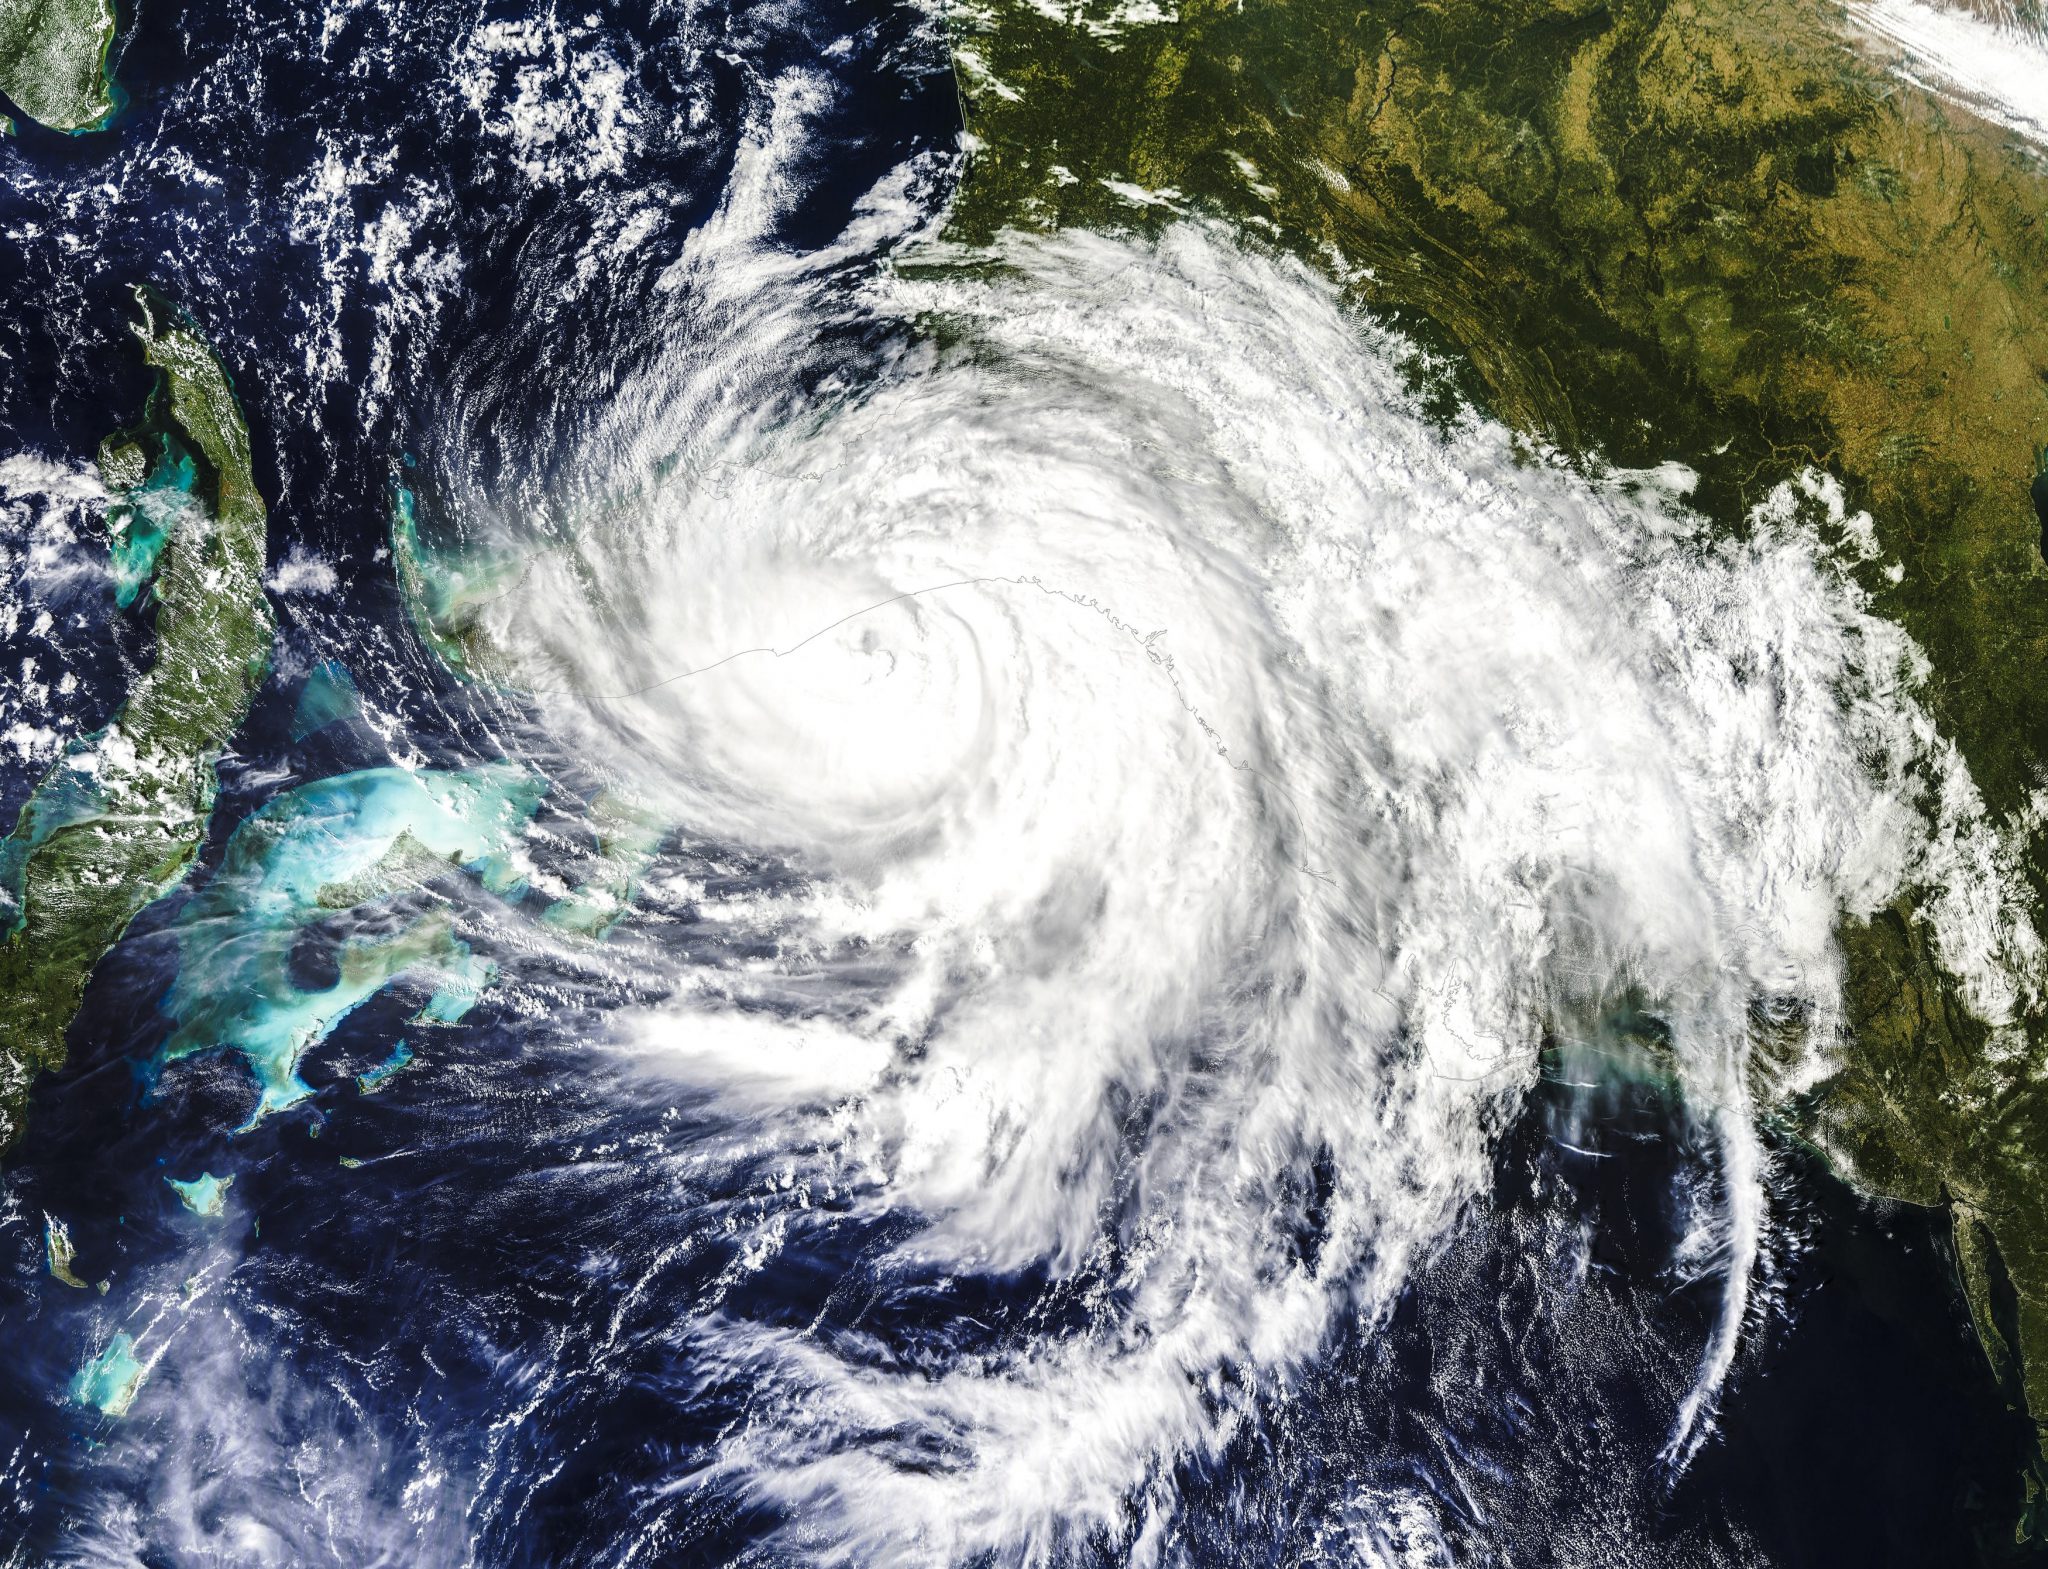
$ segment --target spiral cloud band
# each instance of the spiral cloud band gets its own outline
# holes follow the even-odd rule
[[[485,630],[564,744],[599,760],[666,821],[792,869],[748,892],[695,890],[703,916],[733,939],[722,958],[678,963],[670,999],[621,1026],[646,1069],[735,1110],[735,1149],[807,1197],[759,1227],[755,1263],[850,1215],[901,1218],[892,1269],[1091,1283],[1060,1328],[917,1364],[870,1337],[708,1315],[687,1331],[704,1364],[746,1374],[756,1414],[721,1440],[717,1475],[804,1521],[805,1542],[863,1564],[1029,1554],[1159,1507],[1162,1464],[1214,1449],[1342,1324],[1373,1324],[1486,1182],[1490,1147],[1537,1077],[1540,1050],[1628,1002],[1663,1021],[1673,1072],[1717,1155],[1697,1187],[1696,1264],[1727,1283],[1693,1393],[1670,1417],[1680,1462],[1705,1429],[1769,1249],[1758,1103],[1824,1068],[1840,1026],[1836,922],[1913,886],[1955,889],[1933,909],[1944,954],[1994,1024],[2027,996],[2038,961],[2006,911],[2011,868],[1960,768],[1912,697],[1916,653],[1853,584],[1861,532],[1824,481],[1785,487],[1738,538],[1711,537],[1684,505],[1684,471],[1585,477],[1477,418],[1432,424],[1402,378],[1408,347],[1343,307],[1330,286],[1193,223],[1156,240],[1012,238],[981,264],[899,268],[846,303],[755,240],[733,209],[699,231],[723,278],[775,276],[777,291],[695,294],[693,335],[613,416],[605,503],[482,613]],[[848,313],[905,331],[884,372],[859,387],[786,377],[791,347]]]

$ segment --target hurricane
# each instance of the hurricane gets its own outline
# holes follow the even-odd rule
[[[545,530],[495,514],[502,577],[468,627],[554,747],[593,766],[638,807],[780,868],[767,887],[682,889],[710,936],[606,1032],[640,1075],[701,1098],[721,1131],[711,1146],[798,1198],[751,1226],[746,1268],[857,1222],[889,1237],[870,1266],[896,1289],[1035,1280],[1045,1306],[1002,1334],[960,1311],[906,1339],[858,1320],[826,1330],[714,1308],[687,1326],[695,1354],[757,1395],[702,1473],[800,1522],[806,1551],[833,1563],[1049,1562],[1095,1535],[1167,1530],[1172,1460],[1220,1451],[1345,1326],[1380,1321],[1488,1182],[1490,1152],[1559,1043],[1598,1039],[1624,1013],[1655,1020],[1642,1071],[1669,1072],[1704,1137],[1683,1183],[1685,1269],[1719,1282],[1720,1306],[1660,1455],[1681,1467],[1704,1437],[1772,1254],[1765,1110],[1826,1072],[1842,1029],[1837,921],[1878,911],[1906,885],[1948,887],[1941,941],[1998,1019],[2032,996],[2013,865],[1914,696],[1917,653],[1852,583],[1869,530],[1816,475],[1782,486],[1737,538],[1712,538],[1688,508],[1686,470],[1580,472],[1479,417],[1431,418],[1415,385],[1427,358],[1308,273],[1194,222],[1154,239],[1012,236],[969,256],[917,232],[899,169],[826,256],[795,263],[761,238],[776,181],[746,173],[670,274],[677,326],[558,476]],[[802,83],[785,83],[757,156],[792,160]],[[849,284],[846,260],[874,246],[881,261]],[[849,325],[870,345],[846,371]]]
[[[2032,1156],[2048,979],[2040,906],[2038,447],[2038,112],[1984,40],[2035,38],[2033,12],[1863,4],[1819,21],[1769,5],[1515,10],[692,0],[608,5],[46,6],[21,23],[0,0],[0,243],[12,292],[0,304],[0,806],[0,1414],[0,1565],[1173,1569],[1657,1569],[2029,1561],[2042,1525]]]

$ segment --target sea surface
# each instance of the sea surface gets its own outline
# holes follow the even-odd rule
[[[188,890],[151,909],[97,970],[62,1070],[38,1084],[0,1216],[0,1560],[12,1564],[774,1564],[803,1562],[1919,1565],[2023,1562],[2010,1537],[2029,1440],[1972,1338],[1943,1215],[1857,1197],[1782,1129],[1755,1131],[1767,1241],[1739,1303],[1697,1241],[1702,1193],[1734,1182],[1716,1127],[1641,1038],[1604,1055],[1552,1037],[1517,1061],[1522,1087],[1409,1236],[1343,1217],[1401,1205],[1400,1186],[1352,1194],[1342,1149],[1312,1130],[1251,1197],[1199,1185],[1223,1166],[1178,1123],[1222,1036],[1188,1045],[1189,1077],[1113,1082],[1058,1189],[1111,1195],[1000,1251],[925,1239],[937,1205],[873,1201],[849,1156],[836,1189],[803,1163],[830,1140],[777,1097],[610,1046],[704,975],[755,975],[787,930],[728,910],[811,910],[817,865],[713,812],[669,823],[623,922],[598,948],[554,948],[521,916],[592,841],[576,813],[608,772],[553,722],[546,694],[463,680],[432,653],[402,599],[391,546],[401,506],[446,550],[489,543],[505,518],[572,548],[607,489],[591,466],[639,459],[619,419],[690,343],[730,338],[755,300],[803,294],[800,326],[732,360],[793,407],[878,409],[926,363],[916,305],[877,313],[859,295],[897,248],[937,231],[964,156],[942,16],[878,3],[326,4],[139,6],[118,56],[127,102],[109,134],[67,139],[27,125],[0,147],[0,503],[26,677],[0,716],[0,810],[15,811],[66,735],[103,725],[150,646],[146,621],[115,610],[88,461],[146,395],[129,286],[146,281],[189,313],[234,375],[268,504],[279,643],[270,681],[220,766],[221,796]],[[182,952],[237,827],[296,790],[363,769],[424,777],[512,762],[543,781],[521,889],[502,899],[470,877],[402,895],[386,925],[443,910],[495,972],[455,1022],[418,1024],[437,982],[407,974],[344,1014],[298,1068],[310,1095],[251,1125],[251,1072],[233,1052],[164,1061]],[[1232,1291],[1328,1280],[1308,1329],[1230,1299],[1169,1424],[1125,1364],[1181,1331],[1156,1294],[1200,1295],[1216,1261],[1193,1243],[1170,1289],[1142,1267],[1179,1244],[1109,1219],[1083,1248],[1072,1236],[1179,1172],[1207,1215],[1248,1204],[1273,1255]],[[899,960],[883,942],[755,996],[746,1017],[860,1020]],[[947,1478],[992,1495],[1009,1463],[1025,1490],[946,1534],[863,1509],[863,1477],[951,1509]],[[1101,1343],[1103,1405],[1043,1430],[996,1409],[1057,1384]],[[310,919],[291,941],[293,985],[320,992],[369,925]],[[148,1367],[121,1415],[78,1380],[120,1333]],[[1740,1332],[1696,1431],[1673,1437],[1731,1310]],[[828,770],[813,781],[833,835],[872,804]],[[1044,289],[1117,274],[1087,257],[1043,263]],[[67,1228],[82,1289],[49,1274],[48,1220]],[[1002,480],[969,432],[958,451],[962,487]],[[664,680],[698,661],[664,648],[618,668]],[[209,1216],[170,1183],[233,1177]],[[1298,287],[1230,261],[1214,276],[1256,291]],[[1336,1125],[1396,1116],[1391,1096],[1324,1114]],[[859,781],[892,811],[909,785],[882,771]],[[827,585],[856,611],[897,583]],[[1133,865],[1109,863],[1097,898],[1112,911]],[[937,395],[906,406],[928,432],[948,417]],[[1220,483],[1183,449],[1190,496]],[[1174,724],[1212,713],[1178,684]],[[1203,278],[1213,233],[1174,264]],[[307,713],[309,681],[352,689]],[[943,1009],[908,1053],[942,1050]],[[659,484],[726,484],[684,464]],[[1164,393],[1132,421],[1182,417]],[[740,709],[701,720],[721,746]]]

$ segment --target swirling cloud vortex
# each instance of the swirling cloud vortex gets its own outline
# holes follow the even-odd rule
[[[1406,346],[1344,309],[1329,286],[1191,224],[1150,245],[1086,236],[1006,243],[998,267],[893,275],[861,299],[872,318],[934,324],[873,383],[764,393],[806,310],[730,309],[720,349],[697,345],[620,413],[613,502],[489,612],[495,645],[516,651],[554,726],[703,838],[785,858],[798,874],[716,912],[769,946],[679,974],[672,1003],[629,1027],[667,1071],[724,1099],[809,1182],[866,1212],[916,1217],[903,1268],[1104,1278],[1086,1329],[910,1372],[855,1343],[731,1321],[700,1326],[704,1354],[750,1368],[774,1414],[727,1440],[724,1466],[864,1561],[947,1559],[1116,1519],[1162,1457],[1220,1443],[1258,1380],[1279,1384],[1349,1314],[1371,1322],[1487,1180],[1490,1145],[1537,1076],[1540,1047],[1628,996],[1664,1019],[1690,1104],[1719,1140],[1706,1251],[1730,1280],[1725,1322],[1673,1434],[1683,1443],[1731,1355],[1763,1228],[1753,1038],[1758,1019],[1797,1020],[1809,1070],[1837,1033],[1836,921],[1974,849],[1939,781],[1957,776],[1908,692],[1914,653],[1838,565],[1825,485],[1784,490],[1741,539],[1712,537],[1682,503],[1683,474],[1579,476],[1480,419],[1433,425],[1401,378]],[[1946,935],[1958,963],[2003,917],[1956,905]],[[1323,1193],[1305,1246],[1302,1194]]]

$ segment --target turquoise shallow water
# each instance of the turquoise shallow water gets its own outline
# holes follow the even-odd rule
[[[70,1397],[79,1404],[94,1408],[107,1416],[118,1417],[125,1415],[139,1391],[148,1368],[135,1357],[135,1341],[125,1332],[117,1332],[103,1349],[82,1367],[70,1386]]]
[[[112,535],[110,555],[119,607],[131,607],[153,579],[162,550],[178,526],[182,515],[195,505],[192,494],[199,475],[193,457],[174,439],[159,433],[149,438],[156,455],[146,479],[111,510],[109,524]]]
[[[1034,1345],[1080,1338],[1127,1301],[1132,1238],[1115,1233],[1080,1273],[925,1268],[902,1250],[911,1220],[877,1221],[781,1169],[780,1131],[596,1050],[609,1012],[658,1001],[664,976],[779,975],[787,1017],[824,1016],[892,955],[826,973],[803,949],[715,914],[779,894],[801,875],[776,857],[642,816],[571,759],[522,757],[527,731],[450,680],[400,599],[388,503],[406,452],[437,440],[514,476],[641,352],[660,267],[719,209],[762,81],[822,81],[814,186],[776,232],[792,254],[833,240],[856,196],[911,152],[955,147],[953,84],[923,14],[876,6],[602,7],[591,25],[541,6],[491,7],[499,54],[480,51],[454,7],[141,7],[123,69],[138,91],[113,140],[1,149],[0,260],[31,305],[0,312],[0,416],[38,450],[83,455],[138,402],[119,285],[141,271],[204,315],[247,397],[279,563],[299,547],[335,567],[332,593],[282,591],[278,673],[223,768],[223,802],[190,889],[151,912],[105,968],[5,1178],[11,1218],[0,1229],[0,1538],[54,1563],[779,1565],[807,1523],[719,1472],[719,1445],[775,1424],[763,1383],[731,1346],[789,1332],[873,1372],[939,1387]],[[1714,1311],[1712,1289],[1683,1279],[1673,1165],[1701,1154],[1658,1079],[1570,1071],[1503,1138],[1491,1187],[1380,1327],[1345,1326],[1290,1380],[1227,1365],[1193,1399],[1237,1403],[1245,1419],[1221,1458],[1165,1457],[1123,1533],[1056,1543],[1048,1562],[1312,1565],[1424,1540],[1419,1519],[1440,1521],[1464,1565],[1621,1563],[1579,1545],[1632,1540],[1641,1564],[1910,1565],[2003,1561],[1996,1536],[2024,1457],[1960,1317],[1935,1218],[1864,1205],[1782,1150],[1781,1220],[1800,1245],[1731,1385],[1719,1435],[1675,1487],[1653,1463]],[[149,519],[122,540],[105,593],[146,643]],[[875,1462],[911,1476],[959,1463],[958,1446],[876,1417]],[[1157,1103],[1117,1093],[1103,1109],[1134,1192]],[[1313,1166],[1290,1221],[1304,1258],[1327,1245],[1327,1175]],[[594,155],[606,91],[643,117],[615,164]],[[441,614],[501,587],[490,567],[459,584],[429,583]],[[78,1286],[51,1275],[48,1216],[69,1226]],[[407,266],[418,288],[416,315],[379,315]],[[190,474],[157,468],[164,528]],[[514,116],[533,72],[556,119]],[[95,807],[76,792],[49,798],[50,821]],[[874,366],[851,352],[831,373],[858,387]],[[440,87],[456,60],[477,103]]]
[[[325,727],[356,716],[360,713],[360,694],[345,665],[340,660],[326,660],[317,665],[307,679],[296,703],[290,734],[293,742],[301,742]]]
[[[233,1177],[217,1177],[210,1173],[204,1173],[188,1181],[166,1176],[165,1181],[179,1197],[186,1208],[202,1218],[217,1218],[222,1214],[227,1193],[234,1181]]]
[[[545,788],[540,778],[513,765],[489,765],[450,774],[379,768],[303,786],[276,799],[234,832],[216,877],[179,919],[180,970],[163,1007],[175,1027],[160,1052],[165,1065],[205,1053],[234,1052],[246,1063],[260,1090],[245,1129],[311,1095],[298,1065],[350,1012],[402,974],[431,976],[433,993],[413,1017],[417,1023],[454,1024],[473,1006],[495,970],[456,935],[446,914],[437,912],[329,935],[333,979],[326,985],[302,986],[292,975],[293,950],[310,927],[323,920],[347,922],[354,911],[456,869],[472,871],[487,888],[508,892],[519,879],[510,857]]]

